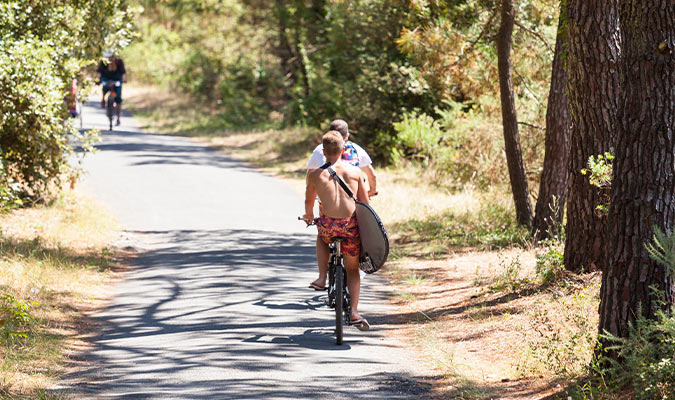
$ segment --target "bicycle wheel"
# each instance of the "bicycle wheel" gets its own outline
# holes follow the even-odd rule
[[[335,266],[335,319],[336,327],[335,331],[336,335],[336,344],[341,345],[343,341],[343,327],[344,299],[344,270],[342,257],[339,257]]]
[[[335,265],[334,256],[331,256],[328,266],[328,277],[329,283],[328,287],[327,304],[330,308],[335,308]]]
[[[344,289],[342,293],[343,302],[344,324],[348,326],[351,324],[351,300],[347,282],[346,271],[347,270],[343,269],[343,277],[344,275],[343,284]]]

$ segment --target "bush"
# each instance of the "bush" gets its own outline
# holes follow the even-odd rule
[[[445,181],[447,185],[460,187],[469,182],[483,188],[507,179],[503,150],[503,139],[496,124],[492,119],[488,111],[479,109],[476,105],[449,101],[445,101],[442,106],[435,109],[434,117],[424,113],[412,112],[404,114],[401,121],[393,124],[396,134],[390,147],[390,158],[399,163],[403,161],[420,162],[434,171],[439,181]]]
[[[609,335],[603,337],[616,344],[607,348],[607,350],[617,350],[620,363],[610,359],[602,360],[611,363],[611,367],[600,372],[608,378],[611,388],[624,388],[628,383],[634,391],[634,399],[656,399],[671,400],[675,399],[675,318],[671,312],[657,311],[657,320],[650,320],[640,315],[630,327],[628,338],[619,338]]]
[[[68,145],[66,137],[68,133],[74,131],[65,127],[63,116],[63,83],[56,73],[56,66],[51,56],[54,49],[44,42],[28,40],[12,41],[0,41],[0,103],[0,107],[3,111],[0,121],[0,144],[6,172],[17,180],[21,187],[21,193],[25,196],[36,198],[47,191],[49,183],[59,177],[66,164],[65,156]]]
[[[405,154],[406,158],[418,158],[422,160],[428,165],[430,158],[437,158],[438,154],[437,150],[440,146],[440,142],[442,137],[442,133],[436,121],[431,117],[425,114],[412,113],[404,114],[402,121],[393,124],[395,130],[400,144],[405,150]],[[395,152],[395,157],[394,161],[398,161],[403,154],[400,152]]]
[[[30,313],[31,306],[38,304],[36,303],[30,303],[16,298],[7,292],[0,295],[0,339],[7,344],[12,344],[21,339],[27,338],[31,330],[35,320]]]

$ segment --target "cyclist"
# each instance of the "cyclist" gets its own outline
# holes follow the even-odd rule
[[[367,184],[366,188],[369,198],[377,194],[376,186],[377,184],[375,172],[373,168],[371,159],[365,150],[358,145],[348,140],[350,135],[347,122],[340,119],[336,119],[330,123],[329,131],[338,131],[344,140],[344,147],[341,159],[347,163],[360,168],[362,172],[368,179],[363,181]],[[317,279],[309,284],[309,287],[318,290],[325,290],[325,285],[327,274],[327,256],[322,261],[320,248],[321,244],[321,240],[317,236],[316,247],[319,275]],[[320,167],[326,162],[326,158],[323,152],[323,144],[319,144],[314,150],[308,163],[306,178],[313,171]]]
[[[318,194],[321,203],[320,216],[317,222],[318,235],[317,246],[317,258],[323,274],[321,278],[325,284],[329,250],[328,245],[334,237],[343,237],[341,248],[347,273],[347,284],[351,298],[352,313],[350,323],[360,330],[369,330],[369,323],[358,314],[358,304],[360,292],[360,276],[358,263],[361,243],[355,213],[355,203],[331,176],[325,168],[321,167],[310,172],[307,176],[305,199],[305,214],[302,218],[308,223],[314,220],[314,203]],[[336,131],[329,131],[322,137],[323,152],[327,161],[326,167],[329,163],[337,174],[356,195],[358,200],[368,203],[368,196],[359,169],[345,162],[341,158],[343,151],[344,142],[341,134]]]
[[[102,94],[101,107],[105,109],[105,95],[110,89],[109,82],[120,82],[119,86],[115,85],[112,86],[115,91],[116,114],[117,118],[116,125],[120,126],[120,117],[122,105],[122,82],[126,82],[126,71],[124,63],[122,59],[118,57],[112,52],[106,51],[103,55],[106,60],[100,60],[97,70],[102,86]]]

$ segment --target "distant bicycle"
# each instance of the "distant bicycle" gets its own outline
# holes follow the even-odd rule
[[[105,79],[102,83],[103,87],[107,86],[109,90],[106,95],[105,101],[106,115],[109,120],[109,130],[112,131],[113,129],[113,121],[115,114],[115,104],[116,92],[115,87],[121,87],[122,82],[117,80],[113,80],[105,81]]]
[[[336,344],[340,346],[343,342],[343,325],[351,326],[351,301],[349,291],[347,287],[347,277],[343,257],[341,251],[341,241],[346,238],[338,237],[333,237],[332,241],[329,245],[330,254],[328,264],[328,290],[327,305],[335,310],[335,328]],[[317,219],[315,219],[307,225],[316,225]],[[301,216],[297,219],[303,220]]]

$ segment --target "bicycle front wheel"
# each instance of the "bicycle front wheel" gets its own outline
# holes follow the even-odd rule
[[[344,279],[344,270],[342,257],[340,257],[337,263],[335,270],[335,322],[336,326],[335,330],[336,336],[336,344],[341,345],[343,341],[343,316],[345,304],[344,303],[344,294],[343,296],[345,282]]]

